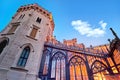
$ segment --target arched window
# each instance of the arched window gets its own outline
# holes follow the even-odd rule
[[[96,61],[95,60],[91,66],[91,67],[93,74],[94,80],[105,80],[107,78],[104,76],[109,74],[109,73],[107,69],[107,66],[101,62],[97,60]]]
[[[22,52],[18,62],[17,65],[20,66],[24,67],[25,66],[28,59],[28,57],[30,52],[30,48],[28,46],[24,48]]]
[[[49,60],[50,56],[50,52],[49,51],[46,51],[45,55],[46,53],[45,59],[43,72],[43,75],[46,75],[48,72]]]
[[[40,71],[40,76],[43,75],[47,75],[48,73],[49,62],[50,56],[50,51],[46,49],[43,53],[42,56],[41,64],[40,66],[40,70],[39,73]]]
[[[36,22],[41,23],[41,18],[38,17],[36,21]]]
[[[75,56],[71,58],[69,63],[70,75],[70,80],[89,80],[88,77],[86,66],[86,65],[81,57],[77,56]]]
[[[51,78],[57,80],[66,80],[66,76],[65,65],[65,55],[64,55],[60,52],[59,52],[55,54],[52,59],[52,65],[51,69],[52,67],[51,72]]]
[[[0,55],[7,44],[8,41],[6,40],[2,40],[4,41],[0,42]]]

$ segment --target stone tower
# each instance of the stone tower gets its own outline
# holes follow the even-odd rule
[[[36,4],[30,4],[32,5],[28,5],[22,6],[18,9],[16,13],[12,18],[12,19],[8,25],[6,27],[0,34],[0,80],[38,80],[38,73],[40,65],[41,58],[45,41],[50,39],[51,38],[52,38],[54,28],[54,24],[51,13],[42,8]]]

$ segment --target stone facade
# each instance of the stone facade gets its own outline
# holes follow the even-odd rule
[[[21,6],[18,10],[16,14],[13,17],[11,21],[6,27],[0,34],[0,41],[7,40],[7,42],[8,42],[6,46],[0,55],[0,80],[37,80],[38,73],[40,64],[41,57],[45,40],[46,40],[46,36],[50,36],[53,34],[53,30],[54,26],[53,21],[51,17],[51,13],[50,13],[37,5],[38,4],[33,4],[31,5]],[[17,66],[17,63],[22,51],[26,46],[29,46],[30,48],[30,54],[25,67],[21,67]],[[37,30],[36,34],[34,38],[30,35],[34,26]],[[38,17],[41,19],[40,23],[36,21]],[[12,27],[18,27],[14,30],[13,28],[10,33],[10,29],[12,29]]]

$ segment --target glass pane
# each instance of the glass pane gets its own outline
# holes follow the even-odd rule
[[[21,66],[22,61],[21,57],[18,62],[18,66]]]
[[[26,53],[25,49],[24,49],[21,55],[21,57],[24,57],[25,55],[25,51]]]
[[[49,55],[46,55],[46,58],[44,66],[43,74],[47,74],[48,72],[49,59]]]
[[[29,51],[26,51],[25,56],[23,57],[28,58],[29,54]]]
[[[23,59],[22,66],[25,66],[27,60],[25,59]]]
[[[72,64],[70,67],[70,80],[75,80],[75,75],[74,66]]]
[[[32,38],[35,38],[36,34],[38,29],[34,28],[33,28],[30,35]]]
[[[62,59],[61,62],[61,80],[66,80],[66,77],[65,72],[66,74],[65,67],[65,59]]]
[[[52,63],[52,67],[51,74],[51,78],[55,78],[55,70],[56,60],[53,60]]]
[[[13,25],[9,31],[8,33],[12,33],[16,30],[18,25]]]
[[[47,74],[47,64],[45,64],[44,67],[43,73],[44,75]]]
[[[56,71],[56,80],[60,80],[60,76],[61,78],[60,73],[60,60],[57,60]]]
[[[79,65],[77,65],[75,66],[76,72],[76,76],[77,80],[82,80],[80,74],[80,69]]]

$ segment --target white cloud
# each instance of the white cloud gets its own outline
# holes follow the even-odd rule
[[[99,22],[100,26],[101,27],[96,28],[92,28],[92,26],[87,22],[80,20],[75,20],[77,21],[72,21],[72,23],[71,23],[74,29],[78,31],[81,35],[86,35],[88,37],[99,37],[104,35],[105,34],[105,30],[107,25],[108,24],[102,21]]]
[[[107,25],[108,24],[102,21],[104,20],[100,21],[99,23],[103,29],[105,29]]]

